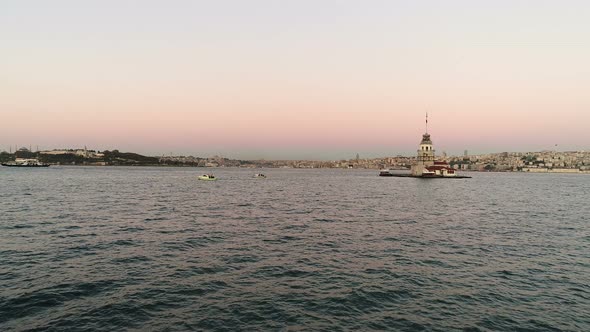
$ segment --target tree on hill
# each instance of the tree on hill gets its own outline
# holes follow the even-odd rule
[[[491,171],[495,169],[496,167],[496,166],[492,164],[488,164],[483,168],[487,171]]]
[[[10,161],[14,159],[13,154],[8,153],[8,152],[5,151],[0,153],[0,162],[6,162]]]
[[[150,157],[141,155],[134,153],[122,153],[117,150],[109,151],[107,150],[103,152],[104,156],[104,160],[110,164],[115,165],[159,165],[159,159],[155,157]]]
[[[53,164],[82,164],[85,162],[85,158],[83,156],[72,154],[61,154],[57,155],[45,154],[40,154],[39,159],[42,162]]]

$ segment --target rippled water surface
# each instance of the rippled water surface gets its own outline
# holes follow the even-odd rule
[[[570,174],[475,173],[470,180],[379,178],[376,171],[264,169],[267,179],[251,178],[259,170],[211,169],[220,179],[215,182],[196,181],[203,168],[52,167],[45,169],[0,169],[0,330],[135,330],[174,331],[188,330],[309,331],[369,330],[440,331],[458,330],[477,331],[590,331],[590,176]]]

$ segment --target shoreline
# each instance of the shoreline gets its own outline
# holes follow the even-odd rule
[[[264,169],[296,169],[300,170],[305,169],[318,169],[341,170],[355,170],[378,171],[381,169],[375,168],[355,168],[333,167],[299,167],[281,166],[277,167],[259,166],[246,167],[238,166],[202,166],[180,165],[136,164],[138,165],[107,165],[85,164],[50,164],[51,167],[146,167],[169,168],[184,168],[207,169]],[[517,171],[509,170],[496,171],[460,170],[461,173],[518,173],[541,174],[590,174],[590,170],[568,169],[561,169],[557,170],[551,169],[529,169]],[[423,178],[401,173],[396,174],[394,173],[393,177],[410,177]],[[406,171],[403,169],[393,169],[391,170],[401,172]],[[458,176],[454,178],[471,178],[467,176]],[[0,168],[12,168],[7,166],[0,166]]]

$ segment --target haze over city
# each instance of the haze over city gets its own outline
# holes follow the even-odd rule
[[[79,147],[133,151],[149,155],[173,154],[222,155],[234,158],[299,159],[326,159],[414,154],[424,129],[424,114],[429,112],[429,129],[438,151],[453,154],[511,151],[588,150],[590,139],[590,41],[590,2],[580,1],[234,1],[12,1],[3,3],[0,13],[0,150],[16,145],[50,148]]]

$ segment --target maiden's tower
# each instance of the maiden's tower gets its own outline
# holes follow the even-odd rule
[[[416,177],[458,177],[455,171],[455,169],[451,168],[449,164],[443,161],[435,161],[435,151],[433,148],[433,143],[430,135],[428,132],[428,114],[426,114],[426,131],[420,143],[416,162],[411,168],[411,176]]]

